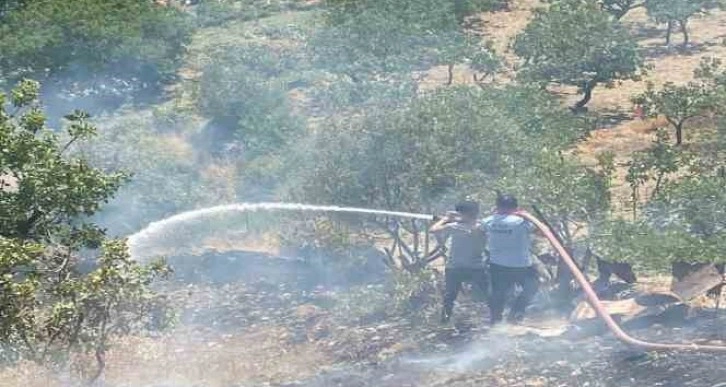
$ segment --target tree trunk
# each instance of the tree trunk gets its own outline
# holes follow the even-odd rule
[[[447,85],[451,85],[453,82],[453,71],[454,65],[453,63],[448,65],[448,76]]]
[[[455,0],[454,3],[454,10],[455,16],[458,22],[460,23],[464,22],[465,16],[465,9],[464,4],[465,6],[464,0]]]
[[[683,136],[682,132],[683,126],[683,122],[679,122],[676,126],[675,128],[676,130],[676,145],[678,146],[682,145]]]
[[[673,22],[669,20],[667,23],[667,24],[666,45],[669,46],[670,45]]]
[[[591,100],[592,96],[592,92],[597,83],[596,81],[587,81],[589,82],[585,82],[583,87],[584,93],[583,99],[576,103],[574,107],[575,111],[581,109]]]
[[[689,42],[689,36],[687,26],[687,20],[682,20],[680,21],[681,31],[682,33],[684,38],[683,45],[684,48],[688,46]]]
[[[656,183],[653,191],[651,195],[651,200],[655,198],[658,194],[659,193],[662,182],[664,176],[664,172],[660,172],[657,177]]]

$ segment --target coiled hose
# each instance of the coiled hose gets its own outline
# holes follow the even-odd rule
[[[598,315],[605,323],[610,331],[620,340],[628,345],[652,351],[672,351],[676,350],[683,351],[720,352],[726,353],[726,346],[712,345],[666,343],[655,343],[643,341],[632,337],[625,332],[613,319],[600,301],[595,292],[568,252],[553,233],[552,230],[539,219],[526,211],[522,210],[517,210],[515,214],[533,223],[544,235],[555,249],[569,269],[582,288],[590,305],[591,305]]]

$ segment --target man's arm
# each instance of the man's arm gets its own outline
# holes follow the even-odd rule
[[[536,237],[545,237],[545,235],[534,223],[527,221],[526,220],[527,227],[529,231],[533,233]]]
[[[430,227],[429,231],[433,233],[440,233],[446,229],[448,225],[453,219],[451,215],[447,213],[447,215],[441,218]]]

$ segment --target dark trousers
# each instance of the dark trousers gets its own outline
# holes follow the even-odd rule
[[[538,290],[539,284],[538,276],[535,267],[529,267],[522,268],[514,267],[508,267],[490,263],[490,270],[492,285],[492,296],[490,302],[490,311],[493,324],[502,321],[504,308],[509,295],[515,285],[519,285],[522,289],[522,291],[515,300],[510,312],[510,317],[516,321],[520,321],[523,317],[526,308],[532,300]]]
[[[454,302],[457,297],[463,283],[471,283],[478,287],[480,292],[486,296],[488,293],[488,280],[486,268],[445,268],[445,284],[444,305],[443,316],[449,316],[452,314]]]

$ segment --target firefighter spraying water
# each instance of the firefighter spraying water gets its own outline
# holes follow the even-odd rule
[[[538,284],[537,274],[531,256],[532,232],[545,237],[550,243],[582,289],[587,301],[614,336],[627,345],[644,350],[657,351],[671,351],[675,350],[715,352],[726,352],[726,346],[646,342],[632,337],[623,330],[608,312],[599,299],[593,288],[578,266],[547,223],[519,208],[515,197],[498,193],[494,213],[481,221],[477,220],[479,210],[478,203],[467,201],[456,205],[456,211],[450,212],[431,226],[432,232],[441,234],[450,241],[451,254],[446,263],[445,276],[446,285],[442,318],[444,322],[449,321],[453,308],[453,304],[462,282],[468,281],[480,286],[487,286],[487,277],[491,278],[492,295],[488,299],[492,324],[501,323],[506,300],[513,286],[518,285],[522,290],[512,305],[508,318],[508,322],[521,323],[527,306],[537,292]],[[486,263],[480,254],[485,251],[488,246],[489,258]]]
[[[531,233],[539,233],[547,239],[582,290],[587,301],[614,336],[626,344],[639,349],[665,351],[679,350],[713,352],[726,352],[726,346],[712,345],[657,343],[643,341],[629,336],[614,320],[603,305],[587,279],[553,231],[544,221],[521,209],[513,196],[497,195],[498,199],[493,214],[480,221],[477,203],[469,201],[461,203],[455,210],[438,221],[434,215],[346,207],[309,205],[294,203],[244,203],[190,211],[154,223],[129,238],[129,247],[133,253],[150,244],[173,229],[188,222],[199,221],[214,214],[272,210],[295,211],[340,212],[408,218],[435,222],[430,230],[442,234],[452,241],[452,253],[447,264],[447,288],[442,317],[445,321],[449,319],[453,310],[453,302],[462,282],[473,282],[481,287],[487,286],[485,267],[482,254],[488,246],[492,294],[489,299],[493,323],[498,323],[502,318],[504,303],[512,287],[517,284],[524,290],[514,302],[507,320],[517,323],[522,321],[526,307],[537,290],[536,275],[532,266],[531,253]],[[136,259],[142,260],[147,257],[135,255]]]

